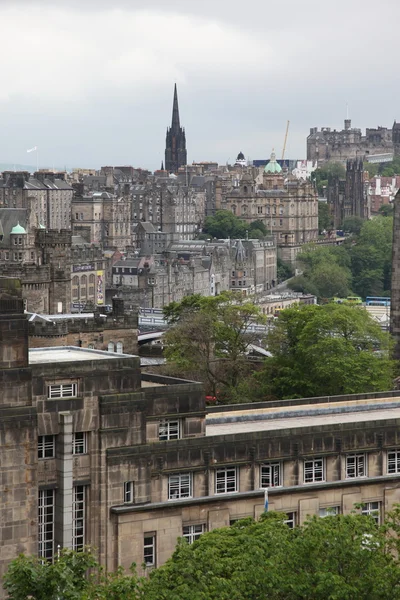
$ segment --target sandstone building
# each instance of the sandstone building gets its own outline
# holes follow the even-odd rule
[[[249,224],[256,220],[261,220],[269,231],[275,235],[277,242],[279,256],[285,261],[294,263],[297,254],[302,244],[318,240],[318,198],[313,184],[309,181],[303,181],[282,171],[281,167],[277,161],[273,152],[270,161],[260,175],[255,178],[249,173],[244,174],[236,186],[226,189],[218,200],[217,209],[228,210]]]
[[[400,500],[400,439],[398,418],[400,392],[342,397],[293,400],[240,406],[240,420],[236,405],[206,408],[202,384],[152,375],[140,375],[138,357],[83,348],[61,347],[28,349],[28,328],[18,281],[0,277],[0,373],[2,388],[0,407],[0,461],[3,468],[0,510],[0,572],[21,552],[34,553],[51,560],[59,546],[80,549],[87,545],[94,547],[103,566],[110,570],[136,562],[141,573],[144,562],[148,569],[162,564],[171,556],[178,537],[184,536],[190,544],[206,531],[229,524],[246,516],[258,517],[264,509],[264,489],[269,488],[270,508],[285,513],[290,528],[302,522],[310,515],[326,516],[327,512],[348,513],[359,503],[364,514],[372,515],[377,521]]]
[[[30,210],[35,219],[34,226],[38,227],[42,226],[49,229],[71,229],[71,205],[73,194],[73,189],[65,180],[65,174],[43,171],[39,171],[31,175],[27,172],[19,172],[5,171],[0,180],[0,207],[7,208],[22,208]]]

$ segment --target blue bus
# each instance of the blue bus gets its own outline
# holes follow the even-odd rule
[[[369,306],[390,306],[392,300],[388,297],[366,297],[366,305]]]

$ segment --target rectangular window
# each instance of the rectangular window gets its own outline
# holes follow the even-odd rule
[[[381,502],[378,501],[374,502],[368,502],[364,504],[361,511],[363,515],[365,515],[372,516],[378,525],[380,524],[380,503]]]
[[[274,487],[282,486],[281,479],[281,463],[277,462],[275,463],[268,463],[261,465],[260,472],[260,488]]]
[[[231,493],[237,491],[237,469],[234,467],[230,468],[225,468],[217,469],[215,473],[215,494]]]
[[[134,483],[133,481],[129,481],[124,483],[124,503],[130,503],[134,502]]]
[[[74,486],[73,505],[73,549],[76,551],[83,551],[85,546],[85,526],[86,492],[86,486],[82,485]]]
[[[48,386],[48,399],[63,398],[71,398],[77,396],[77,383],[66,383],[64,384],[53,384]]]
[[[392,449],[387,451],[387,470],[388,474],[395,474],[400,473],[400,450],[398,449]]]
[[[55,490],[39,490],[38,499],[38,554],[39,556],[48,560],[52,560],[54,548],[54,514],[55,494]]]
[[[38,436],[38,459],[54,458],[55,454],[55,435],[46,435],[42,436]]]
[[[322,517],[330,516],[334,516],[340,514],[340,507],[338,506],[331,506],[333,507],[320,508],[319,511],[319,517],[324,518]]]
[[[195,525],[183,526],[182,534],[185,539],[187,540],[189,544],[191,544],[198,539],[205,530],[205,524],[197,524],[199,525]]]
[[[317,458],[313,459],[304,461],[304,483],[320,482],[324,480],[324,458]]]
[[[73,434],[73,454],[75,455],[79,455],[86,454],[87,452],[87,437],[88,437],[86,432],[78,432]]]
[[[362,454],[350,454],[346,456],[346,478],[351,478],[364,477],[367,475],[366,466],[366,456],[363,452]]]
[[[173,499],[188,498],[192,497],[192,473],[184,473],[182,474],[170,475],[168,481],[168,498],[169,500]]]
[[[294,512],[290,512],[286,513],[286,517],[287,517],[284,522],[288,525],[288,527],[292,529],[295,527],[296,523],[296,513]]]
[[[180,439],[180,420],[169,420],[165,419],[159,422],[159,440],[162,441]]]
[[[155,566],[156,562],[156,536],[153,534],[144,534],[144,562],[146,566]]]

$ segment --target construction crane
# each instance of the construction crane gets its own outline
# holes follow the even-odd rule
[[[285,135],[283,148],[282,153],[282,162],[284,159],[285,153],[287,141],[288,133],[290,123],[289,119],[287,122],[286,131]]]

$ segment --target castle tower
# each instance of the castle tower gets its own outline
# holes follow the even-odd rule
[[[167,128],[165,156],[165,170],[171,173],[177,173],[180,166],[187,165],[187,156],[185,130],[180,125],[179,109],[178,104],[177,87],[175,83],[171,127]]]

